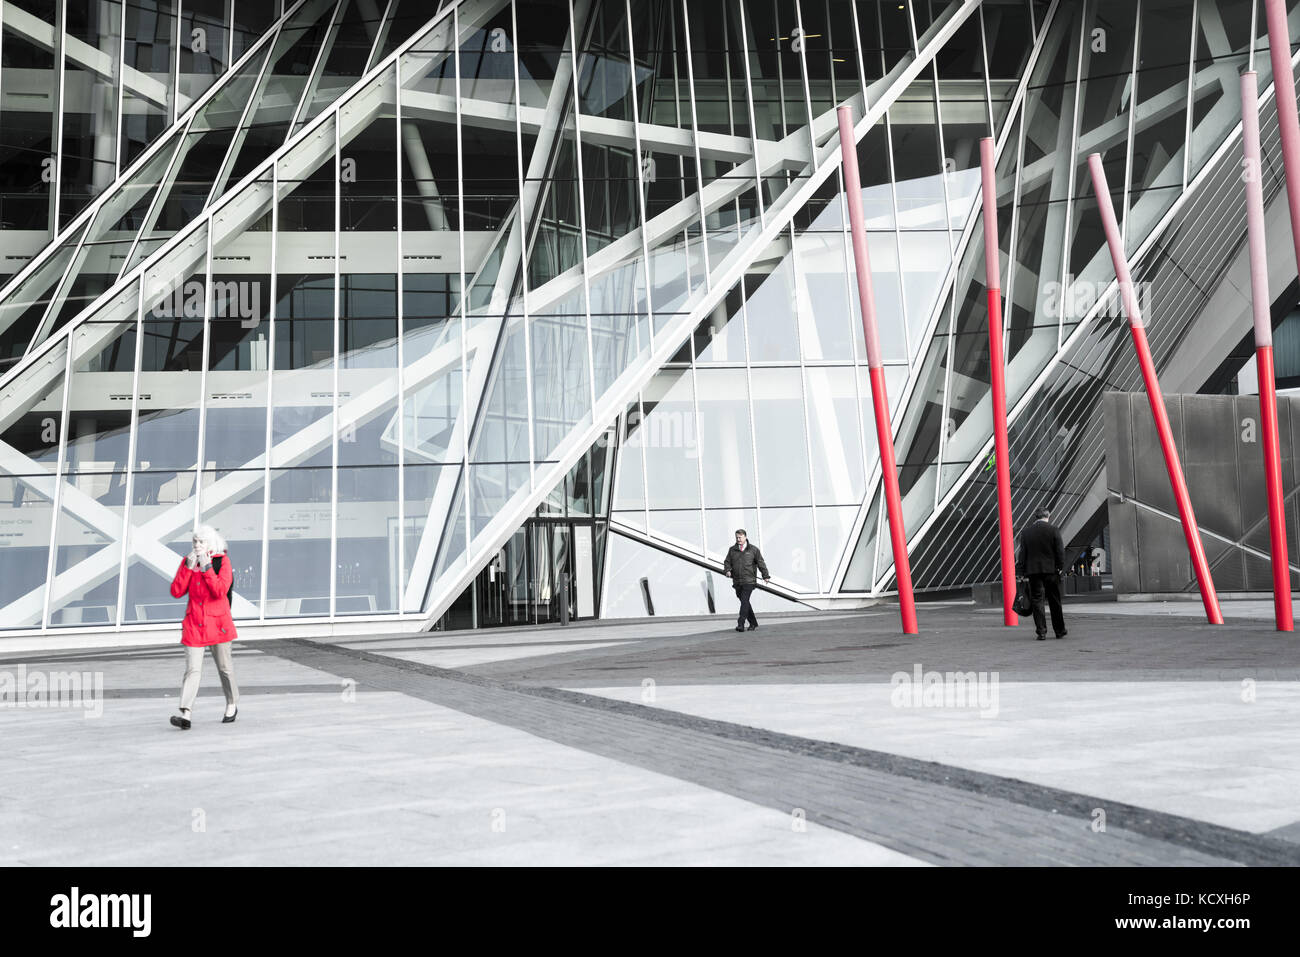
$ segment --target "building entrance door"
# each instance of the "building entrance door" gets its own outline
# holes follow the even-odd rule
[[[535,518],[519,529],[477,577],[474,587],[478,627],[564,622],[566,618],[571,621],[596,617],[598,610],[598,588],[599,544],[603,542],[603,529],[597,528],[598,520],[586,520]]]

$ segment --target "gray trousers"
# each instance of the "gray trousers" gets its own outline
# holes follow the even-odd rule
[[[181,710],[190,710],[197,695],[201,677],[204,647],[185,646],[186,664],[179,706]],[[231,641],[208,646],[214,658],[228,706],[238,706],[238,689],[233,677]]]

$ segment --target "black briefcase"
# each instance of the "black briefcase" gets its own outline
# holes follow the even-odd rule
[[[1032,604],[1029,596],[1026,591],[1026,583],[1017,582],[1017,593],[1013,603],[1013,611],[1020,616],[1028,616],[1032,615]]]

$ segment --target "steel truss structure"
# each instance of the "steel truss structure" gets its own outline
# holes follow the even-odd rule
[[[466,0],[434,6],[299,0],[0,291],[0,327],[23,341],[0,381],[0,625],[10,633],[173,627],[165,589],[193,523],[222,527],[237,568],[235,613],[247,627],[327,630],[385,620],[396,630],[432,627],[612,426],[617,435],[609,525],[611,549],[644,549],[703,574],[737,524],[749,527],[774,564],[777,596],[823,607],[887,593],[893,573],[880,539],[875,452],[864,442],[866,363],[853,296],[835,107],[852,109],[876,288],[894,292],[879,304],[907,528],[918,588],[984,580],[997,562],[996,515],[983,469],[991,443],[979,208],[979,138],[996,137],[1014,504],[1019,512],[1048,497],[1076,525],[1095,512],[1101,453],[1065,424],[1097,411],[1094,393],[1071,393],[1069,415],[1040,408],[1072,375],[1117,384],[1122,377],[1099,225],[1081,164],[1090,151],[1104,154],[1137,277],[1157,268],[1171,230],[1210,214],[1195,205],[1226,165],[1241,123],[1236,74],[1262,36],[1247,1],[1088,3],[666,0]],[[1151,310],[1153,348],[1180,340],[1199,313],[1173,298]],[[602,613],[630,614],[625,566],[610,556]],[[1066,449],[1057,474],[1043,477],[1044,443]]]

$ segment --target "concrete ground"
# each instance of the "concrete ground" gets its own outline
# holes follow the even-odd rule
[[[572,626],[332,640],[281,639],[237,642],[234,668],[242,691],[238,721],[222,725],[222,692],[209,658],[191,731],[171,728],[183,661],[178,646],[0,655],[0,864],[88,864],[1300,864],[1300,748],[1300,640],[1273,632],[1267,616],[1247,602],[1224,605],[1230,625],[1211,628],[1179,608],[1129,603],[1067,606],[1069,637],[1035,643],[1031,625],[1002,628],[1000,612],[960,602],[920,606],[921,636],[903,637],[893,607],[849,615],[767,616],[758,631],[739,634],[720,619],[576,623]],[[4,683],[28,686],[60,672],[77,672],[103,689],[82,706],[14,706]]]

